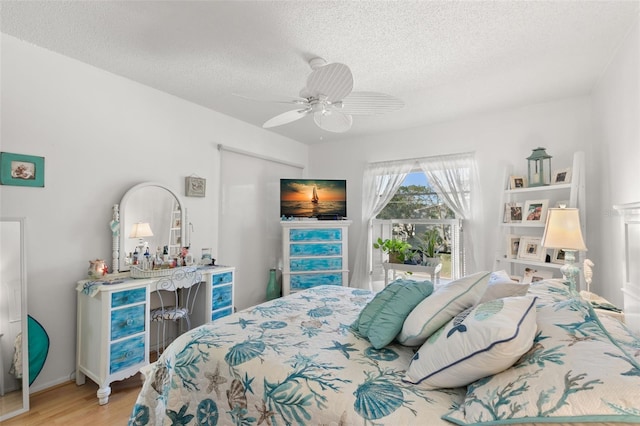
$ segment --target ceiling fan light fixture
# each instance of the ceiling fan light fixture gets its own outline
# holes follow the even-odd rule
[[[287,99],[286,103],[294,103],[300,108],[285,112],[274,117],[264,123],[262,128],[269,128],[290,123],[313,113],[314,121],[317,126],[324,130],[336,133],[342,133],[351,129],[353,121],[352,115],[375,115],[394,111],[403,107],[404,103],[399,99],[383,93],[373,92],[352,92],[353,86],[353,76],[348,66],[340,63],[327,64],[324,59],[316,57],[308,61],[312,70],[307,79],[306,85],[299,93],[301,99],[294,101]]]

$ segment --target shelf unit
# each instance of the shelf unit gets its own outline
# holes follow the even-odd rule
[[[560,270],[563,264],[544,261],[537,261],[513,257],[508,237],[536,237],[541,238],[544,232],[545,219],[531,223],[525,222],[504,222],[505,208],[508,203],[519,203],[524,207],[527,201],[542,200],[548,200],[548,208],[556,207],[558,202],[566,202],[567,207],[578,208],[583,235],[586,241],[586,214],[584,172],[584,152],[575,152],[573,158],[570,183],[533,187],[509,189],[510,177],[516,174],[511,166],[505,169],[504,183],[501,192],[501,202],[499,208],[498,226],[500,239],[495,259],[495,270],[503,269],[515,276],[524,276],[525,267],[537,270],[545,270],[552,273],[554,277],[562,277]],[[546,257],[553,257],[553,251],[542,248]],[[582,263],[584,259],[584,254],[580,253],[576,261]],[[584,278],[580,276],[580,286],[583,287]],[[527,214],[522,210],[523,218]]]
[[[181,223],[182,217],[180,207],[175,201],[172,209],[169,233],[169,253],[168,253],[171,258],[176,258],[180,254],[182,245],[181,238],[182,226],[185,225]]]

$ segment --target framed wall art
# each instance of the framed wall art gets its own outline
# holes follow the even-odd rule
[[[37,187],[44,187],[44,157],[4,152],[0,152],[0,184],[7,185]]]
[[[205,197],[206,193],[206,179],[197,177],[190,176],[185,178],[185,192],[186,196],[193,197]]]
[[[567,184],[571,183],[571,168],[563,168],[565,169],[561,169],[554,171],[552,176],[551,183],[552,185],[563,184]]]
[[[550,200],[527,200],[524,206],[522,223],[538,223],[543,225],[545,224],[549,201]]]

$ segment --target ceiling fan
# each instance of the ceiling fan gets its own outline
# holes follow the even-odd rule
[[[276,101],[297,105],[296,109],[285,112],[270,119],[263,124],[263,128],[269,128],[287,124],[300,119],[312,115],[317,126],[324,130],[337,133],[342,133],[347,131],[351,128],[353,121],[352,115],[372,115],[381,114],[397,110],[404,106],[404,102],[397,98],[386,94],[374,92],[352,92],[353,86],[353,76],[348,66],[340,63],[327,64],[324,59],[317,57],[308,61],[312,71],[307,78],[306,86],[300,91],[299,98],[284,99]]]

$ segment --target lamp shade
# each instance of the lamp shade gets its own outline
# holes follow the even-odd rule
[[[138,222],[138,223],[133,224],[129,238],[137,238],[150,237],[154,235],[150,227],[149,223]]]
[[[577,208],[550,208],[548,211],[545,228],[541,243],[542,247],[561,249],[583,251],[587,251],[581,231],[579,212]]]

